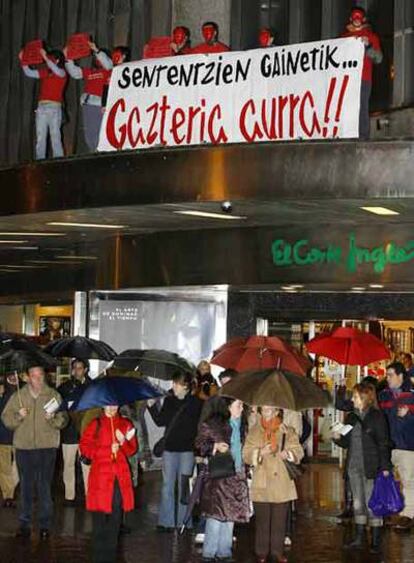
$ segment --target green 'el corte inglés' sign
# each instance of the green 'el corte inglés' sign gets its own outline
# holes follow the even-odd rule
[[[291,243],[283,239],[278,239],[273,242],[271,248],[273,263],[277,266],[290,266],[331,265],[344,265],[348,273],[355,273],[361,264],[371,264],[375,273],[382,273],[388,264],[392,265],[405,263],[414,260],[414,239],[403,245],[399,245],[392,241],[376,247],[370,248],[358,247],[355,234],[351,233],[348,238],[348,246],[345,250],[342,246],[331,244],[325,247],[312,246],[306,238]]]

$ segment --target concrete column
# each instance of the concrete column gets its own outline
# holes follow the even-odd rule
[[[214,21],[218,24],[220,32],[219,39],[226,44],[230,44],[231,3],[232,4],[231,0],[198,0],[196,6],[194,0],[173,0],[172,7],[172,27],[179,25],[184,25],[190,29],[193,46],[202,41],[201,30],[201,25],[206,21]]]

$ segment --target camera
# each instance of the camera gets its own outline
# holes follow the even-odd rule
[[[221,208],[224,213],[232,213],[233,208],[232,207],[232,203],[229,201],[225,201],[221,203]]]

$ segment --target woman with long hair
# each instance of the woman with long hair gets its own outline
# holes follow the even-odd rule
[[[255,525],[255,551],[258,563],[265,563],[269,555],[280,563],[288,561],[283,554],[284,543],[288,511],[290,502],[297,499],[297,492],[295,483],[290,477],[285,464],[285,460],[295,463],[299,463],[303,456],[303,450],[296,432],[282,423],[282,414],[280,410],[271,406],[262,406],[256,424],[249,430],[243,450],[244,461],[252,467],[252,475],[251,496],[254,506],[256,520]]]
[[[166,427],[164,438],[164,448],[162,454],[162,471],[163,479],[160,508],[157,528],[158,532],[172,532],[176,527],[181,528],[187,508],[186,504],[189,494],[189,480],[193,473],[195,459],[194,454],[194,440],[196,435],[203,402],[193,394],[193,384],[192,375],[178,372],[172,377],[172,389],[166,397],[160,410],[153,401],[148,401],[149,411],[156,425]],[[178,505],[176,511],[175,494],[176,483],[178,487]],[[192,528],[191,520],[186,524],[188,528]]]
[[[244,439],[244,428],[243,403],[237,400],[216,396],[211,398],[206,403],[195,444],[199,453],[209,461],[206,471],[206,479],[201,498],[201,513],[206,519],[206,526],[203,550],[203,561],[232,561],[232,544],[234,524],[248,522],[250,516],[247,478],[242,457],[242,447]],[[212,473],[211,459],[217,454],[230,454],[233,462],[233,468],[226,476],[218,477]]]
[[[380,471],[386,476],[392,468],[390,442],[387,423],[384,415],[378,408],[376,389],[372,384],[366,383],[354,385],[352,398],[354,410],[348,414],[344,423],[353,427],[345,436],[335,437],[335,442],[340,446],[348,449],[346,469],[353,497],[353,505],[355,528],[355,535],[351,542],[344,545],[344,549],[357,549],[362,548],[364,544],[365,527],[368,522],[371,528],[371,552],[376,553],[380,552],[382,518],[376,517],[367,506],[372,493],[375,478]]]

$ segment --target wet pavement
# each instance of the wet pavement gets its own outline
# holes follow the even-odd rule
[[[385,532],[383,557],[373,556],[366,552],[344,553],[341,548],[344,536],[350,533],[350,528],[337,524],[334,516],[340,511],[342,480],[341,473],[336,466],[325,464],[311,464],[301,481],[300,488],[301,500],[298,507],[298,515],[292,548],[287,552],[290,563],[372,563],[381,561],[385,563],[414,563],[414,532],[399,533],[389,529]],[[63,507],[59,491],[56,506],[55,528],[49,541],[40,541],[34,533],[31,540],[16,539],[14,535],[17,525],[17,510],[0,508],[0,563],[86,563],[91,561],[89,550],[89,536],[91,529],[91,518],[81,506]],[[195,546],[192,534],[157,534],[155,530],[157,515],[160,485],[160,475],[157,471],[145,474],[145,482],[140,488],[137,495],[138,507],[133,513],[129,514],[127,523],[132,529],[132,533],[122,538],[119,553],[118,563],[201,563],[201,550]],[[253,544],[253,525],[239,527],[234,553],[237,563],[254,563]]]

